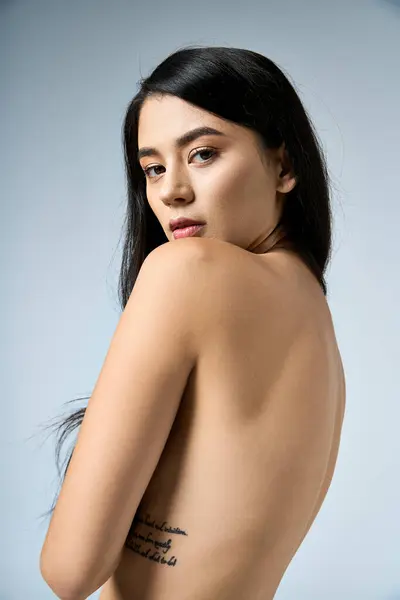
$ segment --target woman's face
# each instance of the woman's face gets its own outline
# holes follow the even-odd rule
[[[289,171],[283,147],[279,150],[262,150],[255,133],[248,129],[225,120],[173,96],[153,96],[145,100],[139,118],[138,143],[141,168],[146,170],[146,191],[149,204],[169,240],[175,240],[169,224],[170,219],[184,217],[205,222],[205,226],[197,233],[197,237],[218,238],[258,254],[264,252],[271,247],[271,239],[267,239],[279,221],[284,195],[294,187],[295,179]],[[182,145],[177,145],[176,140],[191,130],[200,127],[214,128],[218,133],[198,137]],[[154,149],[143,155],[140,151],[144,147]]]

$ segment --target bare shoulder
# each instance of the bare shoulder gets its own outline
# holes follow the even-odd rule
[[[180,325],[186,329],[197,349],[196,354],[202,350],[205,335],[215,327],[221,327],[229,314],[229,306],[233,301],[236,306],[241,302],[240,293],[244,283],[239,284],[237,254],[246,253],[242,249],[217,239],[207,238],[182,238],[161,245],[148,254],[139,272],[134,288],[146,290],[145,298],[159,299],[164,305],[167,301],[179,314]]]
[[[220,288],[225,288],[229,281],[233,282],[240,279],[241,267],[248,268],[251,257],[250,253],[235,245],[215,238],[197,238],[189,237],[166,243],[153,250],[146,259],[145,263],[152,264],[156,270],[160,268],[162,273],[175,274],[176,278],[180,276],[189,276],[192,289],[197,293],[215,290],[213,285],[219,282]]]
[[[222,257],[232,257],[242,255],[249,255],[250,253],[243,249],[229,242],[216,238],[209,238],[187,237],[163,244],[154,249],[149,255],[167,255],[167,253],[174,253],[177,255],[186,256],[188,252],[192,252],[199,256],[206,257],[212,254],[217,254]]]
[[[145,260],[153,264],[152,272],[156,279],[161,272],[167,288],[173,285],[185,299],[181,304],[182,308],[187,307],[191,320],[196,322],[196,328],[200,331],[206,331],[210,327],[234,324],[238,316],[241,322],[244,314],[252,315],[252,321],[268,313],[268,303],[280,304],[280,285],[275,270],[269,267],[269,261],[231,243],[215,238],[197,238],[191,237],[176,240],[162,245],[153,250]]]
[[[176,270],[178,260],[180,268],[186,263],[191,264],[196,257],[200,258],[204,251],[194,238],[183,238],[172,242],[167,242],[153,249],[147,256],[143,263],[142,267],[147,268],[151,268],[150,265],[155,268],[160,265],[163,269],[162,273],[167,269]]]
[[[200,278],[194,277],[195,271],[200,276],[202,271],[205,278],[209,280],[214,276],[225,274],[234,277],[237,270],[232,265],[239,266],[238,259],[250,254],[242,249],[227,242],[214,238],[198,238],[188,237],[165,243],[155,248],[146,258],[142,266],[143,271],[147,270],[160,275],[174,276],[176,282],[189,276],[192,288],[196,288],[196,283],[206,283]]]
[[[255,257],[251,252],[244,249],[229,242],[215,238],[183,238],[160,247],[169,246],[167,251],[183,260],[187,258],[191,261],[195,258],[199,258],[199,263],[206,267],[204,272],[210,277],[214,275],[229,277],[233,280],[237,275],[240,277],[242,273],[241,268],[247,271]]]

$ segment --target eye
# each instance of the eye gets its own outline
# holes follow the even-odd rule
[[[150,170],[152,169],[156,169],[160,167],[159,165],[154,165],[156,166],[151,166],[144,169],[143,170],[145,174],[149,179],[154,178],[154,175],[152,178],[149,174]]]
[[[216,151],[211,148],[202,148],[195,152],[192,156],[196,156],[197,155],[211,153],[211,155],[208,159],[204,159],[206,163],[210,158],[216,154]]]
[[[197,155],[204,154],[211,154],[211,156],[203,161],[201,162],[208,162],[212,158],[218,153],[214,149],[206,147],[198,149],[195,153],[191,154],[192,157]],[[144,169],[143,170],[145,174],[149,179],[153,179],[155,177],[149,175],[151,169],[156,169],[162,167],[161,165],[154,165],[148,167]]]

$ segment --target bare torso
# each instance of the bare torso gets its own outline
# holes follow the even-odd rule
[[[118,568],[102,589],[100,600],[271,600],[289,564],[317,515],[330,485],[338,453],[345,403],[345,379],[328,304],[318,283],[306,266],[290,252],[278,250],[264,255],[256,255],[231,245],[223,245],[219,258],[235,280],[237,294],[229,301],[229,315],[205,347],[200,362],[190,376],[177,416],[160,460],[136,513]],[[273,548],[267,542],[271,519],[267,520],[268,477],[263,460],[272,414],[267,408],[294,398],[300,403],[306,393],[325,406],[331,425],[322,460],[312,494],[304,487],[304,492],[287,501],[286,516]],[[273,305],[275,314],[267,314]]]

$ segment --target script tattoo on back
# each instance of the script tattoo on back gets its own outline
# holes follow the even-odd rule
[[[177,557],[172,554],[172,538],[170,535],[188,536],[187,532],[178,527],[169,525],[166,521],[158,522],[147,513],[143,516],[136,514],[133,521],[125,542],[125,546],[145,558],[154,562],[171,567],[175,567],[178,561]]]

